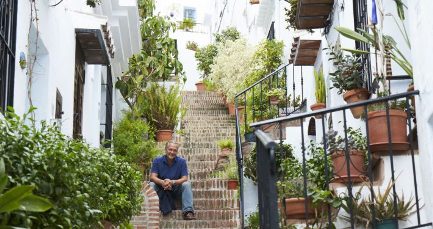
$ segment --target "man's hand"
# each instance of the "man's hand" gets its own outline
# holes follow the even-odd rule
[[[165,179],[163,182],[162,186],[164,189],[165,190],[172,190],[172,181],[169,179]]]

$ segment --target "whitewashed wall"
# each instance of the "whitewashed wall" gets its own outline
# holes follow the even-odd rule
[[[423,200],[425,204],[424,208],[428,221],[433,222],[433,197],[432,193],[433,183],[433,153],[433,147],[432,143],[433,135],[433,106],[431,105],[433,100],[433,83],[431,64],[433,45],[431,41],[433,40],[433,13],[433,2],[428,0],[410,0],[410,5],[408,2],[409,14],[409,32],[411,36],[412,44],[412,56],[414,71],[414,78],[415,88],[420,91],[420,96],[416,98],[416,109],[418,133],[418,139],[420,155],[419,156],[420,160],[418,165],[421,169],[421,174],[423,185],[423,191],[425,194]]]
[[[56,90],[59,90],[63,98],[63,113],[61,128],[62,132],[70,136],[72,135],[73,121],[73,109],[75,61],[75,28],[83,28],[100,29],[101,25],[109,21],[109,28],[113,29],[112,33],[116,49],[116,56],[111,60],[113,64],[113,77],[119,76],[127,67],[127,58],[137,51],[140,45],[140,38],[138,32],[138,10],[136,5],[128,4],[124,6],[119,5],[118,1],[104,1],[103,5],[93,9],[87,6],[85,0],[73,1],[65,1],[55,7],[48,6],[58,1],[52,1],[36,0],[39,34],[37,39],[34,25],[29,35],[30,8],[29,1],[18,1],[17,44],[16,48],[17,56],[22,52],[26,53],[27,60],[34,55],[37,57],[33,71],[31,96],[33,104],[38,108],[35,114],[36,120],[52,122],[55,115]],[[90,145],[99,146],[101,114],[105,108],[105,103],[101,103],[101,97],[105,96],[101,91],[101,77],[106,68],[99,65],[85,65],[86,70],[83,107],[83,137]],[[16,69],[14,95],[14,108],[18,114],[22,114],[29,110],[27,69],[22,70],[17,62]],[[113,113],[116,114],[117,105],[113,105]],[[118,24],[114,23],[110,22],[118,20]],[[32,41],[28,45],[28,38]],[[33,41],[39,40],[37,44]]]

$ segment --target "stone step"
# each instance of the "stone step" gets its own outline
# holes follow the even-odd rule
[[[221,139],[232,138],[234,139],[236,135],[235,136],[235,132],[229,133],[225,132],[221,133],[216,133],[212,134],[212,136],[205,135],[202,133],[188,132],[190,133],[186,133],[183,135],[187,135],[189,138],[190,139],[203,138],[203,136],[205,136],[204,138],[212,138]],[[186,137],[181,137],[184,138]]]
[[[215,164],[215,162],[213,161],[188,161],[187,163],[188,169],[201,169],[210,168],[214,168]]]
[[[235,220],[239,219],[239,211],[237,210],[212,210],[208,209],[210,210],[195,210],[195,214],[198,220]],[[180,210],[175,210],[170,214],[166,216],[161,215],[163,220],[182,220],[183,218],[182,211]]]
[[[238,201],[235,197],[231,199],[216,198],[208,199],[198,199],[194,196],[194,208],[198,210],[206,210],[211,209],[215,210],[222,209],[238,209],[239,207]]]
[[[203,228],[238,228],[238,224],[239,224],[238,220],[168,220],[170,221],[161,220],[160,224],[160,228],[171,228],[175,229],[190,228],[198,228],[196,229]]]
[[[201,198],[218,199],[222,198],[229,199],[236,199],[237,197],[237,191],[235,190],[229,190],[225,189],[227,190],[193,190],[193,194],[194,198]]]
[[[185,115],[192,116],[206,115],[213,116],[218,116],[227,115],[228,117],[228,110],[187,110],[187,113],[186,111]]]
[[[215,128],[210,125],[206,126],[196,126],[196,128],[192,127],[189,126],[182,129],[184,133],[184,134],[199,133],[204,134],[208,134],[225,133],[236,134],[236,130],[234,125],[231,127],[219,128],[221,127],[215,127]]]
[[[209,161],[216,162],[216,161],[218,157],[218,153],[216,151],[215,153],[197,154],[184,154],[180,155],[188,161],[188,165],[191,162],[202,162]]]
[[[225,180],[217,178],[212,178],[214,179],[198,180],[192,180],[190,181],[193,189],[202,190],[227,190],[227,180]]]
[[[198,148],[182,148],[179,153],[179,155],[183,155],[183,156],[187,155],[189,156],[196,155],[211,154],[215,153],[216,154],[220,151],[219,149],[209,148],[200,148],[196,147]]]
[[[186,143],[201,142],[212,142],[210,141],[218,142],[219,140],[228,139],[232,139],[234,142],[235,140],[234,136],[218,137],[200,137],[196,136],[198,137],[184,137],[182,141],[182,142]]]
[[[193,110],[197,109],[199,110],[204,108],[215,109],[227,109],[227,107],[222,101],[218,101],[217,100],[213,101],[206,101],[205,103],[201,102],[186,102],[182,103],[182,107],[187,109],[189,110]]]
[[[185,115],[182,122],[185,121],[195,121],[204,120],[206,121],[210,120],[215,121],[226,121],[230,120],[235,121],[234,116],[227,115],[217,116],[208,116],[204,115],[198,116],[189,116]]]
[[[187,124],[191,124],[198,125],[207,124],[211,123],[217,125],[226,125],[228,124],[235,125],[236,121],[233,119],[227,119],[223,120],[185,120],[181,123],[185,125]]]

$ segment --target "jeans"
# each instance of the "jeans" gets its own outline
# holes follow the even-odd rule
[[[194,211],[193,204],[193,195],[191,185],[192,184],[188,181],[185,182],[181,184],[183,185],[173,185],[172,190],[175,194],[176,198],[181,198],[182,202],[182,212]],[[149,182],[149,185],[158,193],[159,190],[163,190],[162,186],[157,185],[153,182]]]

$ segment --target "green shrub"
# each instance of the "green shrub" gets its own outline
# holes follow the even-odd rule
[[[260,227],[259,217],[259,213],[258,211],[254,211],[256,212],[252,212],[247,218],[247,221],[248,229],[259,229]]]
[[[159,152],[154,141],[154,135],[150,127],[141,117],[136,117],[130,112],[124,114],[125,115],[122,120],[115,124],[113,132],[113,145],[115,154],[123,157],[127,162],[134,163],[140,166],[146,171],[148,170],[151,161]]]
[[[22,119],[10,111],[5,119],[0,119],[0,157],[4,160],[6,169],[9,173],[9,183],[6,188],[22,185],[35,185],[34,193],[48,199],[53,203],[54,207],[47,212],[39,213],[29,212],[25,214],[10,214],[9,221],[11,225],[32,228],[95,228],[103,218],[117,225],[126,222],[139,211],[142,200],[140,196],[141,184],[141,175],[122,159],[106,150],[93,148],[81,141],[74,140],[61,133],[58,129],[43,122],[37,125],[33,122],[29,125],[25,124],[28,120]]]

